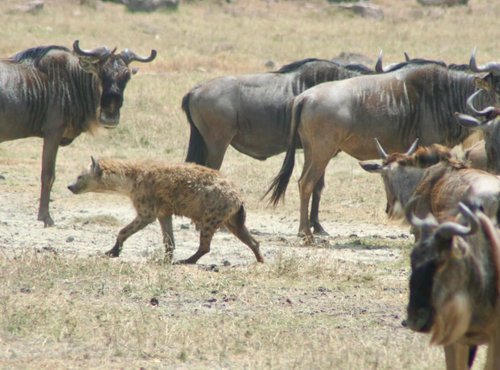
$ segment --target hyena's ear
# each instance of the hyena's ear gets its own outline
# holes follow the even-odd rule
[[[91,169],[94,174],[98,177],[100,177],[102,174],[102,170],[100,166],[98,161],[92,156],[91,155],[92,166],[91,164]]]

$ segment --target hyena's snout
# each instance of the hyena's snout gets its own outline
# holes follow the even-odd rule
[[[76,184],[71,184],[67,186],[67,187],[71,192],[75,194],[77,193],[77,189]]]

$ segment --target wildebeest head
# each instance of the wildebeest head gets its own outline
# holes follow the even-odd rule
[[[412,212],[413,200],[407,207],[406,216],[413,227],[419,230],[421,236],[411,254],[411,268],[409,302],[407,309],[407,324],[410,329],[419,332],[432,332],[431,341],[436,344],[447,345],[457,340],[465,334],[471,320],[471,304],[470,295],[467,291],[469,261],[467,257],[470,253],[468,244],[464,237],[476,233],[479,227],[479,221],[472,211],[462,203],[459,204],[460,212],[469,225],[465,226],[454,221],[450,221],[439,224],[431,214],[424,219],[417,218]]]
[[[139,57],[135,53],[128,49],[123,50],[120,54],[115,54],[116,48],[111,50],[106,47],[101,47],[91,50],[82,50],[79,45],[79,41],[77,39],[73,45],[73,51],[79,58],[81,68],[88,72],[95,74],[99,79],[101,86],[101,95],[99,117],[99,122],[105,127],[114,127],[119,123],[120,115],[120,109],[123,103],[125,88],[132,75],[136,73],[138,69],[131,69],[129,65],[132,61],[136,61],[145,63],[150,62],[156,58],[156,51],[152,50],[149,57]]]
[[[484,93],[484,89],[479,89],[467,99],[467,107],[473,112],[474,116],[461,113],[455,113],[456,118],[460,124],[466,127],[475,127],[479,128],[483,131],[485,138],[486,159],[488,171],[493,173],[500,174],[500,120],[496,117],[500,116],[500,108],[492,106],[479,110],[473,104],[475,98]]]
[[[419,168],[407,165],[412,160],[412,156],[417,149],[418,138],[406,153],[395,153],[388,155],[376,138],[375,141],[382,163],[371,161],[363,161],[359,162],[360,166],[368,172],[381,174],[384,184],[387,199],[386,212],[389,218],[399,218],[403,216],[403,208],[410,198],[418,182],[422,176],[423,171]]]

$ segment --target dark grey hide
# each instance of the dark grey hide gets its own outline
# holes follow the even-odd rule
[[[292,98],[309,88],[325,81],[340,80],[374,72],[353,64],[345,66],[331,61],[315,59],[305,59],[285,66],[276,72],[220,77],[197,85],[184,96],[182,104],[191,128],[189,147],[186,161],[208,166],[216,169],[220,168],[228,146],[232,145],[235,149],[255,159],[263,160],[286,151],[290,132],[291,112],[290,102]]]
[[[156,51],[152,51],[148,58],[140,57],[127,49],[118,54],[105,47],[101,47],[91,50],[82,50],[77,39],[73,45],[73,51],[61,46],[45,46],[28,49],[6,59],[0,60],[0,142],[30,137],[43,137],[43,146],[41,180],[41,193],[38,220],[43,221],[45,226],[52,226],[54,222],[49,213],[50,192],[55,178],[55,169],[56,157],[59,145],[68,145],[79,135],[95,126],[114,127],[119,123],[120,111],[123,101],[123,93],[132,72],[128,65],[131,61],[150,62],[156,57]]]

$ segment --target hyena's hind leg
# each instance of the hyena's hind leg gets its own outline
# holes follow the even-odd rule
[[[183,264],[193,264],[197,262],[203,255],[207,254],[210,250],[210,246],[213,236],[215,232],[223,223],[223,219],[214,215],[214,212],[210,211],[207,211],[205,216],[202,221],[198,224],[200,229],[200,236],[199,247],[195,254],[187,259],[177,262]]]
[[[173,260],[173,253],[175,248],[175,244],[173,232],[172,220],[172,216],[166,216],[164,217],[159,217],[158,219],[162,231],[163,241],[165,248],[165,261],[169,263]]]
[[[122,249],[124,242],[132,235],[154,221],[154,219],[144,218],[139,216],[135,216],[137,217],[129,224],[119,231],[114,247],[105,253],[108,257],[118,257]]]
[[[225,222],[225,226],[240,240],[250,248],[253,252],[258,262],[263,263],[264,261],[260,251],[260,247],[258,242],[252,237],[245,225],[246,214],[243,206],[241,206],[238,212],[234,214]]]

